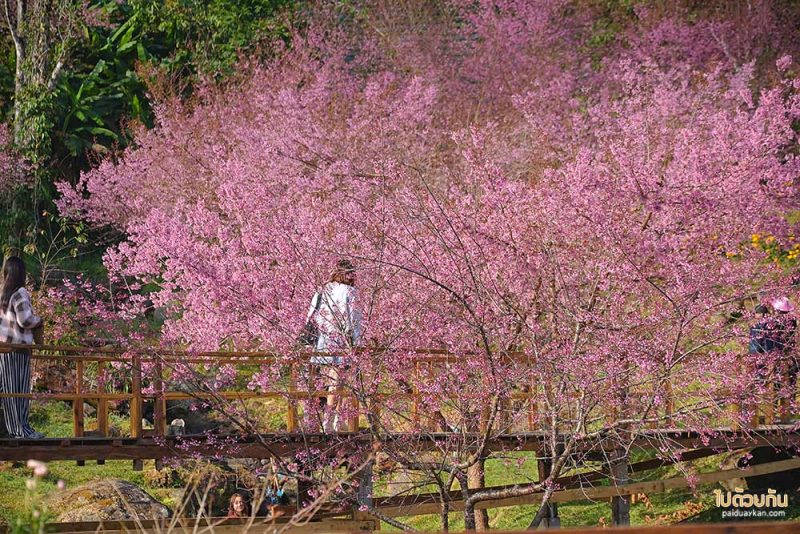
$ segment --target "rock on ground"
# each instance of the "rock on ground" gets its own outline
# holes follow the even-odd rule
[[[133,483],[119,479],[107,479],[90,483],[60,492],[50,500],[48,508],[53,512],[58,514],[57,522],[68,522],[148,519],[167,518],[170,513],[169,509]]]

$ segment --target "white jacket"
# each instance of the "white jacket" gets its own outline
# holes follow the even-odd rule
[[[357,305],[357,297],[358,293],[355,287],[337,282],[328,282],[312,299],[306,320],[314,320],[319,330],[319,337],[315,349],[320,352],[328,352],[347,349],[358,344],[361,337],[362,315]],[[323,357],[314,357],[311,361],[316,364],[333,363],[338,363],[339,358]],[[318,297],[322,299],[315,315]]]

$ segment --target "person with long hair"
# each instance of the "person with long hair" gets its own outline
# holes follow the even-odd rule
[[[34,313],[29,294],[25,287],[26,277],[26,266],[21,258],[13,256],[6,259],[3,266],[3,278],[0,290],[0,342],[17,345],[34,344],[33,329],[41,325],[42,319]],[[7,351],[0,350],[0,388],[4,394],[31,393],[31,360],[30,353],[27,349],[14,348]],[[9,398],[3,397],[2,402],[4,419],[7,430],[11,437],[37,439],[45,436],[41,433],[36,431],[28,423],[30,404],[30,398]]]
[[[244,494],[240,492],[236,492],[231,497],[229,503],[228,512],[226,516],[228,518],[246,518],[250,516],[249,505]]]
[[[340,259],[328,282],[314,295],[306,320],[315,321],[319,335],[315,346],[316,352],[329,353],[343,352],[351,349],[359,343],[361,335],[361,313],[357,305],[357,297],[355,267],[348,259]],[[323,417],[323,431],[336,431],[338,424],[338,399],[335,392],[339,385],[340,378],[339,367],[344,363],[342,357],[337,355],[316,355],[310,359],[311,364],[320,367],[321,374],[327,378],[327,388],[330,393],[327,397],[327,410]]]

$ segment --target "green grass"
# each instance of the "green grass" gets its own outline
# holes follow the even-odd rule
[[[687,492],[675,491],[657,495],[651,495],[649,503],[639,502],[631,506],[631,525],[663,524],[675,522],[671,516],[678,511],[687,509],[686,502],[699,503],[710,507],[713,503],[712,487],[699,489],[698,498]],[[606,501],[579,501],[566,504],[558,504],[558,513],[563,527],[578,527],[611,525],[611,512],[610,503]],[[491,527],[495,529],[513,530],[526,529],[538,509],[537,505],[527,505],[492,509],[489,513]],[[428,515],[409,518],[397,518],[421,530],[428,531],[440,531],[439,516]],[[459,530],[464,528],[463,513],[450,513],[450,529]],[[382,526],[382,530],[398,530],[388,526]]]
[[[637,525],[672,523],[696,512],[695,507],[711,507],[713,503],[713,490],[715,486],[699,487],[697,497],[687,490],[674,490],[666,493],[649,495],[647,500],[634,503],[631,507],[631,523]],[[578,501],[557,505],[562,527],[577,527],[610,525],[612,520],[610,503],[606,501]],[[486,464],[485,478],[487,485],[495,485],[510,484],[527,480],[535,480],[535,462],[531,461],[525,462],[520,470],[510,469],[506,462],[499,460],[489,460]],[[489,511],[490,524],[492,528],[509,530],[526,529],[537,511],[538,505],[517,506],[493,509]],[[438,515],[397,518],[423,531],[437,531],[441,529],[440,520]],[[649,472],[647,479],[666,478],[680,476],[676,468],[671,466]],[[464,529],[463,515],[460,511],[449,515],[450,528],[455,531]],[[696,467],[706,470],[710,469],[715,461],[711,459],[705,459],[695,462]],[[512,458],[529,455],[528,453],[515,453]],[[398,530],[388,526],[381,526],[386,530]],[[605,480],[601,485],[609,484]]]
[[[651,494],[631,505],[631,525],[671,524],[682,521],[708,522],[720,521],[719,511],[715,506],[713,490],[720,486],[714,485],[703,485],[696,488],[696,494],[687,489],[678,489],[659,494]],[[609,526],[612,522],[610,502],[606,501],[591,501],[586,500],[558,504],[558,513],[563,527]],[[489,513],[491,528],[509,530],[526,529],[538,509],[537,505],[527,505],[492,509]],[[524,479],[526,475],[535,478],[533,474],[534,462],[525,462],[520,473],[515,474],[503,461],[489,460],[486,464],[486,485],[510,484]],[[397,518],[423,531],[437,531],[441,529],[439,515]],[[636,481],[654,480],[678,477],[684,475],[674,466],[667,466],[646,472],[646,476],[638,477]],[[708,457],[691,462],[692,469],[702,472],[713,471],[719,465],[719,457]],[[463,513],[450,513],[449,520],[450,528],[456,531],[464,528]],[[787,519],[800,519],[800,498],[794,498],[787,514]],[[647,459],[642,455],[636,455],[635,461]],[[398,530],[389,526],[382,526],[382,530]],[[607,480],[598,485],[609,485]],[[517,457],[526,453],[517,453]]]
[[[37,490],[40,495],[45,496],[57,490],[56,485],[59,480],[65,481],[68,487],[75,487],[96,480],[106,478],[121,478],[140,485],[144,484],[142,473],[133,471],[131,461],[107,461],[105,465],[95,465],[87,463],[85,467],[78,467],[75,462],[52,462],[48,464],[49,474],[39,482]],[[26,504],[24,498],[26,490],[26,481],[31,475],[31,471],[24,466],[13,467],[7,462],[6,467],[0,474],[0,514],[6,519],[25,512]]]
[[[85,466],[79,466],[73,461],[60,461],[48,463],[49,474],[40,481],[35,492],[40,496],[44,497],[57,490],[56,483],[62,479],[69,489],[92,481],[107,478],[118,478],[130,481],[140,486],[156,498],[164,499],[168,496],[163,489],[147,487],[144,472],[134,471],[131,461],[117,461],[107,460],[104,465],[97,465],[96,462],[87,461]],[[7,521],[14,517],[24,513],[28,504],[25,499],[26,493],[26,480],[31,477],[31,470],[21,463],[1,462],[0,467],[0,516]],[[66,403],[41,403],[33,402],[31,412],[31,424],[38,430],[42,431],[48,436],[65,436],[72,435],[72,410]],[[123,421],[112,415],[111,424],[123,425]],[[145,462],[145,469],[152,468],[153,462]],[[91,424],[91,419],[86,422]]]

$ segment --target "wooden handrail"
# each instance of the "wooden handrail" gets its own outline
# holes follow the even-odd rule
[[[91,347],[48,345],[22,345],[0,344],[0,351],[23,348],[30,349],[33,360],[52,361],[67,361],[74,365],[76,380],[72,392],[0,394],[0,398],[7,397],[22,397],[42,401],[65,401],[73,403],[73,433],[78,438],[85,433],[83,404],[85,400],[97,402],[97,433],[107,437],[109,429],[109,402],[126,401],[130,403],[130,432],[132,437],[143,437],[142,418],[145,403],[154,403],[154,435],[165,436],[169,424],[166,405],[169,400],[196,399],[241,401],[249,399],[282,399],[286,402],[285,422],[287,431],[294,432],[300,427],[299,402],[326,396],[328,391],[311,391],[300,388],[298,378],[300,371],[316,353],[309,351],[302,351],[286,356],[273,351],[231,352],[220,351],[199,353],[185,350],[159,350],[155,348],[136,350],[126,350],[120,347]],[[209,364],[252,366],[278,364],[288,369],[286,389],[266,391],[249,391],[191,392],[169,389],[164,385],[170,369],[180,364]],[[527,388],[509,391],[501,401],[510,410],[518,409],[523,414],[529,431],[536,428],[541,407],[536,404],[541,398],[543,387],[546,395],[549,383],[539,384],[532,378]],[[461,360],[470,354],[451,354],[442,349],[388,349],[384,347],[361,347],[358,351],[386,351],[410,355],[409,362],[417,376],[430,366]],[[99,386],[88,391],[84,384],[84,376],[90,364],[97,364],[98,373],[108,371],[110,363],[122,363],[129,374],[130,391],[109,392]],[[407,391],[394,391],[376,394],[370,401],[371,408],[380,411],[380,404],[387,398],[408,400],[410,405],[410,422],[426,425],[425,410],[420,394],[412,387]],[[668,379],[663,385],[667,401],[665,418],[670,419],[675,409],[671,384]],[[343,390],[338,392],[346,406],[351,406],[356,415],[360,408],[354,395]],[[518,351],[502,355],[506,363],[518,357],[530,361],[528,356]],[[358,415],[347,420],[348,430],[358,431]],[[154,392],[147,392],[143,387],[149,384]],[[145,363],[148,369],[147,376],[142,376]]]
[[[137,352],[144,356],[164,358],[169,356],[182,358],[224,358],[273,359],[284,360],[288,357],[280,351],[265,351],[261,350],[247,351],[193,351],[185,349],[167,349],[156,347],[123,347],[117,346],[91,347],[38,344],[22,344],[0,343],[0,351],[5,351],[21,349],[30,350],[35,353],[44,352],[56,352],[72,354],[88,353],[93,354],[121,355]],[[429,348],[415,348],[372,346],[354,347],[351,352],[360,353],[366,352],[383,353],[411,353],[421,356],[441,356],[448,360],[458,359],[483,354],[473,351],[453,352],[447,349]],[[505,352],[499,351],[493,355],[499,358],[518,358],[530,360],[530,356],[520,351]],[[305,360],[321,353],[310,350],[300,350],[290,357]],[[325,356],[345,356],[349,353],[325,352]]]

